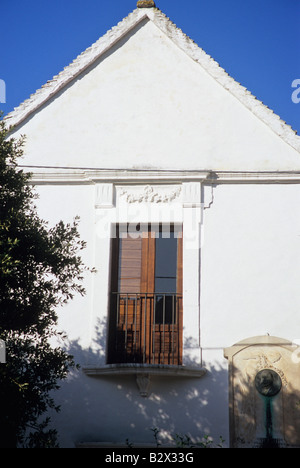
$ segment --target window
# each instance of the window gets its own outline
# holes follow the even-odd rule
[[[139,231],[131,231],[129,227],[118,226],[116,238],[112,241],[112,264],[108,359],[108,363],[135,363],[181,365],[182,361],[182,231],[178,227],[161,225],[156,227],[141,226]]]

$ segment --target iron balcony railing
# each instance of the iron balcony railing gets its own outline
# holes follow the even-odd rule
[[[181,365],[182,361],[182,295],[171,293],[112,293],[111,304],[112,312],[115,322],[112,333],[111,360],[112,363],[133,363],[156,364]]]

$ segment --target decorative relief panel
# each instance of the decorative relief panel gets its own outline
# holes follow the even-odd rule
[[[180,197],[181,193],[181,186],[173,186],[169,187],[161,186],[154,186],[146,185],[141,187],[137,187],[121,188],[120,192],[120,196],[125,198],[127,203],[169,203],[174,201]]]
[[[229,392],[231,448],[287,448],[300,447],[300,408],[299,347],[286,340],[268,335],[251,338],[236,344],[230,348],[224,349],[224,354],[229,362]]]

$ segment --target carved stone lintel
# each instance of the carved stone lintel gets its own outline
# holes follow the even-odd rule
[[[138,386],[140,393],[141,396],[145,398],[146,398],[149,396],[150,386],[151,385],[150,376],[149,374],[137,374],[136,378],[136,382]]]
[[[176,187],[170,190],[164,190],[161,188],[155,188],[149,185],[145,185],[142,189],[138,190],[134,190],[122,189],[120,195],[126,197],[127,203],[140,203],[144,202],[149,203],[169,203],[173,201],[178,198],[181,193],[181,187]]]

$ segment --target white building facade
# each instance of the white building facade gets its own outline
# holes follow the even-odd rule
[[[20,165],[33,174],[33,182],[39,195],[38,208],[40,216],[52,225],[61,220],[68,222],[80,215],[80,236],[88,243],[83,255],[85,263],[98,271],[85,278],[86,296],[77,298],[60,312],[59,327],[67,333],[69,349],[82,368],[72,374],[55,397],[62,411],[53,417],[53,424],[58,429],[61,447],[126,445],[126,439],[135,445],[154,443],[151,427],[159,429],[162,441],[168,445],[175,434],[188,434],[197,441],[205,434],[230,440],[228,365],[223,350],[249,337],[269,335],[292,341],[300,339],[300,213],[300,139],[291,128],[235,81],[149,1],[149,8],[138,8],[82,54],[62,72],[7,117],[7,123],[15,126],[13,136],[26,135],[25,153]]]

